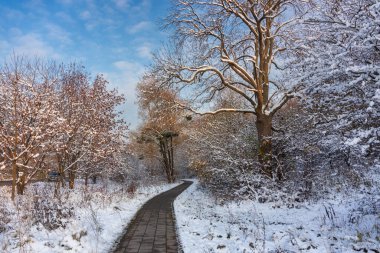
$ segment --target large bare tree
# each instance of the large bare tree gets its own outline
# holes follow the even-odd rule
[[[174,46],[158,54],[156,58],[156,74],[161,77],[163,85],[179,87],[181,94],[192,98],[191,103],[181,105],[194,113],[202,115],[232,112],[254,114],[258,137],[259,147],[258,157],[266,174],[272,177],[271,158],[272,143],[271,139],[273,129],[272,122],[273,116],[294,96],[295,86],[289,87],[283,83],[276,82],[278,74],[274,67],[279,71],[286,66],[288,59],[298,51],[294,46],[298,40],[295,27],[310,5],[310,1],[306,0],[184,0],[177,3],[173,12],[167,19],[167,27],[174,30],[173,42]],[[229,89],[238,94],[244,102],[245,106],[241,108],[218,108],[213,111],[196,110],[191,106],[198,105],[198,109],[204,108],[204,104],[213,101],[215,97]]]

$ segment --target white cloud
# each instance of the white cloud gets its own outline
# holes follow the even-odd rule
[[[87,20],[91,18],[91,14],[89,10],[84,10],[86,11],[82,11],[80,14],[80,17],[85,20]]]
[[[57,12],[55,15],[61,20],[59,21],[63,21],[71,23],[75,22],[72,17],[68,14],[64,12]]]
[[[142,64],[136,62],[124,61],[117,61],[113,63],[117,71],[113,73],[109,73],[105,75],[109,78],[110,83],[112,87],[116,88],[122,93],[126,96],[126,109],[125,109],[127,121],[131,123],[131,127],[134,128],[138,125],[138,108],[136,104],[136,87],[140,77],[144,74],[145,68]]]
[[[134,6],[132,6],[131,11],[133,11],[133,13],[139,13],[140,15],[144,15],[148,14],[151,7],[151,0],[139,0],[141,1],[136,1]]]
[[[129,1],[127,0],[114,0],[114,2],[117,7],[123,9],[127,9],[125,8],[129,7]]]
[[[152,45],[148,43],[146,43],[141,46],[137,48],[137,52],[140,57],[143,58],[151,59],[152,57]]]
[[[29,57],[35,57],[51,59],[58,60],[63,60],[62,55],[57,51],[53,45],[48,43],[44,38],[43,34],[35,32],[24,33],[20,30],[16,28],[10,28],[7,38],[3,40],[0,40],[0,58],[7,58],[14,53],[17,55],[21,55]]]
[[[126,31],[131,34],[137,33],[147,29],[151,27],[152,25],[152,23],[148,21],[142,21],[136,24],[131,27],[127,27]]]
[[[110,81],[112,81],[112,85],[127,96],[127,98],[134,100],[135,98],[135,89],[140,78],[143,74],[146,68],[141,64],[136,62],[122,61],[118,61],[113,63],[117,71],[108,75],[110,77]]]
[[[59,41],[60,43],[69,44],[72,42],[71,37],[70,39],[70,34],[59,26],[49,23],[50,24],[46,24],[45,26],[48,31],[48,35],[51,39]]]
[[[5,41],[6,40],[2,41],[0,39],[0,52],[4,52],[8,50],[10,46],[9,42]]]
[[[123,60],[121,61],[117,61],[112,64],[117,68],[121,70],[127,70],[125,69],[135,68],[139,66],[139,64],[135,62],[125,61],[127,60]]]
[[[23,13],[27,13],[28,18],[28,20],[30,16],[37,17],[46,17],[50,15],[50,11],[47,8],[45,1],[41,0],[32,0],[28,1],[24,1],[26,6],[30,12],[29,13],[25,12]]]
[[[141,64],[136,62],[124,61],[117,61],[112,64],[115,66],[119,73],[119,77],[121,77],[123,81],[125,86],[129,88],[131,87],[135,87],[138,81],[140,76],[144,73],[145,69],[145,67]]]
[[[23,34],[21,30],[19,28],[13,27],[9,29],[9,34],[11,35],[7,38],[13,38],[21,36]]]
[[[90,23],[86,23],[85,26],[86,30],[89,31],[93,31],[95,29],[96,25],[96,23],[92,22],[88,22]]]
[[[74,1],[72,0],[57,0],[57,2],[64,5],[68,5],[72,3]]]
[[[4,16],[4,13],[6,17],[10,19],[19,20],[23,19],[24,17],[25,19],[25,14],[22,12],[21,11],[8,8],[6,8],[3,14]]]
[[[111,48],[111,49],[114,54],[118,54],[118,55],[122,54],[126,54],[128,51],[128,47],[115,47]]]
[[[48,44],[43,40],[42,40],[40,35],[36,33],[28,33],[16,37],[12,39],[13,49],[16,54],[20,54],[28,56],[44,57],[49,58],[57,59],[61,58],[59,54],[55,51],[53,47]]]
[[[43,0],[32,0],[28,2],[27,3],[27,4],[29,7],[33,7],[37,9],[43,7],[44,5],[44,4]]]

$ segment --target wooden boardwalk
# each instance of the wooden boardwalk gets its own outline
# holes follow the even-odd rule
[[[179,252],[179,247],[176,235],[176,230],[173,211],[172,207],[174,199],[188,187],[193,183],[189,181],[185,181],[184,183],[170,190],[156,196],[147,202],[138,212],[128,227],[125,235],[121,239],[114,252],[115,253],[175,253]]]

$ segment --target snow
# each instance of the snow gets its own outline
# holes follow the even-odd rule
[[[91,185],[86,191],[84,185],[72,191],[67,189],[63,190],[59,199],[52,203],[58,203],[58,212],[54,212],[53,216],[49,216],[49,212],[38,212],[41,207],[48,209],[54,206],[35,199],[53,196],[52,186],[45,183],[36,183],[28,188],[26,195],[21,197],[13,204],[10,200],[9,187],[0,187],[2,207],[0,205],[0,252],[34,252],[45,253],[66,252],[95,253],[108,252],[113,247],[115,242],[123,233],[126,227],[135,214],[145,202],[159,193],[169,189],[179,184],[165,184],[147,187],[138,187],[134,195],[129,194],[124,187],[115,183]],[[54,225],[59,212],[70,215],[61,215],[58,228],[49,229],[40,223],[36,223],[37,216],[42,214],[44,219],[48,221],[48,226]],[[1,223],[8,216],[9,222]]]
[[[260,203],[248,200],[231,202],[222,204],[196,182],[178,197],[174,204],[180,240],[185,253],[198,252],[319,252],[340,252],[344,253],[357,252],[361,249],[374,250],[380,250],[380,195],[366,192],[358,193],[348,197],[340,193],[318,202],[285,204],[279,203]]]
[[[380,101],[380,89],[376,89],[375,96],[372,98],[378,101]]]
[[[345,142],[346,145],[348,145],[352,146],[358,144],[360,142],[361,138],[357,137],[354,138]]]

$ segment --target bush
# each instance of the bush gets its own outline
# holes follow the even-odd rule
[[[49,230],[53,230],[62,227],[64,229],[69,219],[74,216],[74,206],[70,205],[68,200],[65,195],[57,195],[53,197],[53,190],[47,187],[38,190],[36,186],[35,191],[35,195],[33,196],[32,207],[32,211],[31,209],[34,224],[40,224]]]
[[[5,231],[6,231],[8,225],[7,225],[10,221],[10,215],[9,211],[5,208],[4,207],[0,207],[0,233],[4,232]]]

